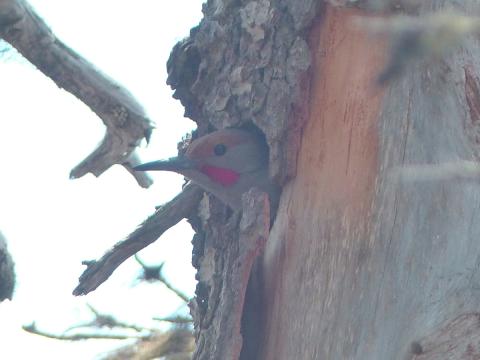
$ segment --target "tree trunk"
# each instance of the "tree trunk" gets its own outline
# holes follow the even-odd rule
[[[285,186],[275,225],[269,237],[263,259],[265,277],[263,310],[267,315],[260,359],[282,360],[303,359],[479,359],[480,355],[478,319],[480,314],[479,280],[480,188],[476,182],[455,181],[451,178],[397,182],[391,172],[395,167],[413,164],[441,164],[464,160],[478,160],[478,143],[474,137],[479,118],[479,40],[471,39],[454,53],[438,61],[412,65],[403,76],[384,89],[373,86],[372,82],[382,69],[386,51],[385,44],[367,36],[360,27],[351,27],[353,16],[363,15],[356,11],[328,7],[323,17],[312,30],[310,45],[314,55],[312,89],[309,103],[310,113],[303,135],[298,161],[297,177]]]
[[[192,188],[180,197],[187,210],[175,214],[175,222],[188,215],[196,231],[193,259],[199,283],[191,308],[195,323],[197,346],[193,359],[235,360],[386,359],[480,359],[480,253],[479,249],[480,223],[479,150],[480,96],[480,50],[478,38],[462,36],[479,30],[479,22],[449,13],[433,20],[426,15],[454,5],[464,14],[476,14],[480,9],[477,1],[311,0],[208,0],[204,7],[204,19],[173,51],[168,66],[170,84],[203,135],[215,128],[240,127],[263,133],[269,146],[270,176],[283,190],[278,209],[269,206],[266,195],[253,189],[243,197],[243,215],[229,211],[224,205]],[[79,177],[89,171],[98,175],[114,163],[122,163],[130,172],[136,160],[131,154],[142,137],[148,138],[151,126],[136,102],[57,40],[23,0],[0,1],[0,36],[10,42],[42,70],[102,115],[109,130],[102,147],[113,151],[94,152],[72,174]],[[13,287],[13,265],[0,238],[0,289],[0,300],[11,295]],[[414,17],[390,24],[392,43],[371,36],[366,29],[381,28],[393,16],[388,7],[412,12]],[[99,106],[97,97],[82,91],[86,80],[114,90],[106,95],[111,108]],[[156,232],[140,244],[130,239],[114,249],[128,249],[118,259],[122,260],[160,236]],[[122,261],[118,261],[85,289],[82,284],[78,294],[94,290]],[[94,78],[59,77],[51,68],[72,76],[72,69],[82,69]],[[155,216],[144,223],[160,232]],[[178,201],[156,212],[160,215],[178,205]],[[151,182],[137,176],[138,183],[146,187]],[[456,51],[443,52],[452,41]],[[190,215],[199,200],[198,214]],[[373,13],[383,4],[382,15]],[[347,8],[353,3],[363,9]]]
[[[328,4],[319,8],[314,1],[207,2],[204,19],[187,40],[175,47],[170,63],[170,83],[200,128],[255,125],[264,132],[270,147],[271,177],[284,187],[275,222],[253,274],[243,313],[243,344],[241,359],[301,360],[320,359],[480,359],[478,322],[480,317],[479,271],[480,199],[477,165],[473,165],[473,180],[467,176],[467,160],[477,162],[479,153],[476,127],[480,119],[479,40],[469,36],[452,52],[433,57],[425,56],[408,64],[399,55],[426,55],[414,37],[426,14],[445,8],[447,2],[425,1],[407,9],[416,11],[418,27],[406,28],[405,53],[397,53],[385,39],[374,38],[356,19],[387,19],[368,10],[339,7]],[[195,265],[199,268],[199,291],[193,307],[199,344],[195,359],[225,359],[219,349],[242,341],[228,341],[221,334],[227,323],[235,307],[216,306],[226,303],[229,268],[234,269],[231,253],[238,250],[236,244],[221,249],[222,223],[228,223],[228,244],[235,244],[242,236],[231,230],[233,222],[208,212],[206,230],[198,240]],[[388,61],[402,65],[382,74],[383,87],[375,83]],[[470,15],[480,8],[475,2],[466,2],[460,10]]]

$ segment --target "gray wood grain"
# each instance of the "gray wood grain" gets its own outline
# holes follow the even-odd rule
[[[277,219],[268,242],[264,260],[267,327],[261,359],[475,359],[480,328],[470,325],[480,308],[480,225],[479,221],[480,187],[478,181],[436,180],[414,182],[392,181],[391,170],[404,165],[435,165],[465,160],[478,161],[478,115],[475,108],[480,102],[479,94],[466,86],[466,73],[478,88],[479,54],[478,41],[473,38],[441,59],[417,61],[396,81],[384,90],[373,90],[365,74],[369,67],[381,64],[382,43],[374,43],[345,28],[342,23],[348,22],[351,12],[330,9],[324,17],[325,24],[314,30],[320,32],[320,40],[314,44],[330,59],[315,62],[316,77],[310,109],[310,117],[304,134],[297,176],[284,190]],[[348,80],[341,75],[348,71]]]

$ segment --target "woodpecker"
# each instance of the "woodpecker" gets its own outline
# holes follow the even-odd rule
[[[268,146],[261,137],[247,131],[238,129],[226,129],[213,132],[193,141],[188,147],[185,154],[165,160],[149,162],[135,167],[135,171],[171,171],[181,174],[211,193],[234,210],[241,210],[241,195],[253,187],[257,187],[270,195],[270,202],[272,207],[272,201],[276,206],[277,191],[270,181],[268,171]]]

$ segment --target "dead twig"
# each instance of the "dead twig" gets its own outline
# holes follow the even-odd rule
[[[193,322],[193,320],[191,317],[181,316],[169,316],[167,317],[154,317],[153,320],[165,322],[168,322],[176,324],[188,324]]]
[[[23,330],[33,334],[53,339],[62,340],[66,340],[75,341],[91,339],[110,339],[119,340],[136,338],[141,339],[147,339],[152,335],[132,335],[110,334],[90,333],[74,334],[70,335],[49,333],[45,331],[39,330],[34,323],[31,324],[22,326]]]
[[[164,232],[175,225],[184,218],[188,217],[197,207],[203,193],[203,191],[196,185],[189,183],[184,188],[182,192],[169,202],[157,210],[153,215],[148,218],[131,234],[125,240],[118,243],[97,261],[84,261],[83,263],[88,267],[80,277],[78,286],[73,291],[74,296],[85,295],[94,290],[105,281],[106,281],[116,268],[127,259],[158,239]]]
[[[87,303],[86,305],[93,314],[95,318],[91,321],[74,325],[66,329],[65,333],[75,329],[84,328],[96,329],[103,328],[117,328],[130,329],[134,330],[138,332],[146,331],[151,332],[158,331],[158,329],[142,327],[140,326],[123,322],[117,319],[112,315],[102,313],[95,309],[94,307]]]
[[[160,332],[153,334],[151,338],[138,340],[134,343],[113,351],[105,356],[100,360],[146,360],[162,358],[174,360],[191,360],[191,354],[195,345],[193,333],[189,329],[182,327],[174,328],[167,332]]]
[[[143,273],[139,279],[149,281],[158,281],[162,283],[170,290],[186,303],[189,303],[190,298],[180,290],[174,287],[164,276],[162,272],[163,267],[164,263],[156,266],[150,266],[145,264],[138,256],[138,254],[135,254],[135,259],[142,267]]]

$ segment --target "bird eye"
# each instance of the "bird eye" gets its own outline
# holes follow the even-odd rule
[[[214,154],[217,156],[221,156],[225,154],[227,150],[226,146],[223,144],[216,144],[214,148]]]

